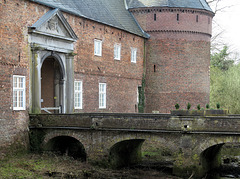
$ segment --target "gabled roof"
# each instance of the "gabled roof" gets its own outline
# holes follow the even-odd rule
[[[126,0],[128,8],[130,9],[132,8],[136,8],[153,7],[162,7],[179,8],[188,8],[204,10],[208,11],[213,12],[206,1],[207,0]]]
[[[118,28],[143,37],[148,38],[148,34],[144,32],[135,20],[135,19],[131,13],[125,8],[124,0],[29,0],[33,2],[34,2],[54,8],[57,8],[63,11],[82,17],[89,19]]]

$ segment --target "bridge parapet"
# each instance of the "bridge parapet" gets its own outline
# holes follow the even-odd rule
[[[155,115],[157,114],[127,114],[105,113],[85,113],[83,114],[44,114],[30,115],[30,128],[59,127],[77,128],[96,129],[166,129],[167,122],[171,116],[167,114]]]
[[[198,133],[205,132],[222,133],[220,134],[229,133],[240,133],[240,116],[214,116],[210,117],[202,116],[172,116],[168,114],[127,114],[105,113],[84,113],[82,114],[38,114],[30,115],[30,128],[58,128],[87,129],[110,130],[127,130],[131,131],[138,130],[157,132],[159,131],[164,132],[175,132],[189,132]]]

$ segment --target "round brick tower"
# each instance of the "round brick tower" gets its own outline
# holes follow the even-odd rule
[[[161,113],[169,113],[172,108],[173,110],[176,103],[180,104],[180,109],[186,109],[187,103],[191,104],[193,110],[199,103],[203,108],[209,102],[210,84],[209,72],[210,60],[210,45],[212,26],[212,19],[214,14],[208,5],[205,0],[130,0],[126,0],[126,4],[129,11],[133,14],[137,21],[144,31],[148,33],[151,37],[146,42],[146,65],[145,112],[159,111]]]

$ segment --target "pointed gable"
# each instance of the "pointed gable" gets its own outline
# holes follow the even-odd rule
[[[30,31],[36,33],[45,34],[45,35],[57,37],[70,40],[75,41],[78,39],[76,35],[67,21],[59,9],[54,9],[49,11],[44,15],[34,24],[30,27]]]
[[[67,21],[64,17],[62,13],[59,9],[54,9],[49,11],[44,15],[35,23],[30,27],[29,28],[29,42],[32,46],[37,45],[37,46],[47,50],[56,51],[65,53],[69,53],[73,51],[74,50],[74,46],[73,44],[78,38],[71,27]]]

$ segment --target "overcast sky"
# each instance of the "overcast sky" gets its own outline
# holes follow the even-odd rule
[[[221,0],[218,8],[227,7],[222,10],[217,12],[215,18],[214,16],[214,21],[218,24],[219,28],[213,28],[213,34],[217,34],[220,29],[224,30],[223,37],[223,41],[228,44],[231,48],[232,50],[237,51],[240,55],[240,0]],[[213,10],[215,9],[213,5],[211,5]]]

